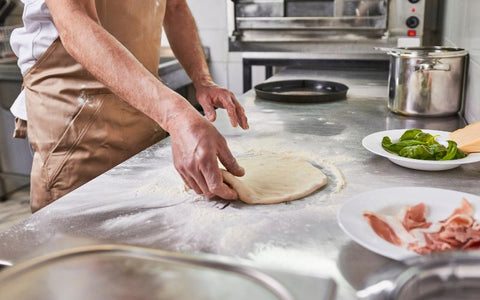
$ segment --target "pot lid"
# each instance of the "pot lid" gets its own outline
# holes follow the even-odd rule
[[[459,57],[468,55],[468,51],[464,49],[460,48],[449,47],[437,46],[431,46],[427,47],[410,47],[388,48],[384,48],[378,47],[374,49],[386,52],[388,54],[398,57],[408,57],[431,58],[442,58]]]
[[[219,300],[234,299],[294,300],[286,288],[272,277],[253,268],[157,250],[129,246],[113,245],[98,245],[71,249],[40,257],[0,271],[0,287],[3,300],[18,299],[30,300],[57,299],[142,299],[182,300],[197,299]]]

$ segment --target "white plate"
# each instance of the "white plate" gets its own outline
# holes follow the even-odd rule
[[[398,213],[400,209],[406,205],[412,206],[422,202],[426,204],[427,208],[426,219],[429,221],[437,221],[442,220],[449,216],[456,207],[460,206],[462,198],[465,197],[473,206],[475,210],[475,218],[480,220],[480,196],[456,191],[436,188],[414,187],[396,187],[377,190],[360,194],[344,203],[338,213],[337,218],[340,227],[355,241],[364,247],[380,255],[396,260],[402,260],[419,254],[389,243],[378,236],[373,230],[363,216],[363,211],[368,211],[385,214],[394,214]]]
[[[388,136],[393,142],[397,142],[401,136],[407,129],[399,129],[395,130],[390,130],[373,133],[365,137],[362,141],[362,145],[371,152],[387,158],[394,163],[404,167],[418,170],[431,171],[436,171],[452,169],[464,164],[472,163],[480,161],[480,153],[474,153],[468,154],[465,158],[445,161],[437,161],[414,159],[400,156],[389,152],[383,149],[381,143],[384,136]],[[435,136],[440,135],[436,139],[438,142],[446,145],[450,133],[451,132],[425,129],[421,130]]]

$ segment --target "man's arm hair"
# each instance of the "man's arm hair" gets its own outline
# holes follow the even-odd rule
[[[186,0],[168,0],[167,3],[164,25],[165,32],[169,40],[169,43],[175,55],[195,85],[209,83],[213,83],[208,68],[203,49],[199,36],[197,27]]]
[[[192,109],[189,103],[179,95],[164,85],[139,62],[130,51],[123,46],[119,41],[101,26],[96,11],[95,0],[46,0],[63,45],[68,53],[82,65],[87,70],[114,93],[153,119],[163,128],[168,131],[170,121],[183,111],[187,111]]]

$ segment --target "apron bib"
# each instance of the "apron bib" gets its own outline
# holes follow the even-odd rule
[[[58,38],[24,76],[24,84],[28,117],[27,128],[28,137],[34,152],[31,176],[31,209],[35,211],[73,190],[167,136],[157,123],[112,93],[68,54]],[[157,72],[160,55],[160,40],[166,0],[124,0],[120,1],[108,0],[96,0],[97,10],[102,26],[120,41],[149,71],[157,76]]]

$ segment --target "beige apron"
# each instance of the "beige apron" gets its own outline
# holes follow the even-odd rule
[[[58,38],[24,77],[28,118],[27,131],[29,140],[34,151],[33,163],[31,175],[31,208],[34,212],[99,175],[165,137],[166,133],[151,119],[112,93],[69,55],[64,48],[61,42]],[[152,73],[157,75],[162,24],[165,11],[166,0],[97,0],[97,9],[101,25],[119,40]],[[90,48],[95,52],[95,44]],[[124,80],[135,80],[133,77]]]

